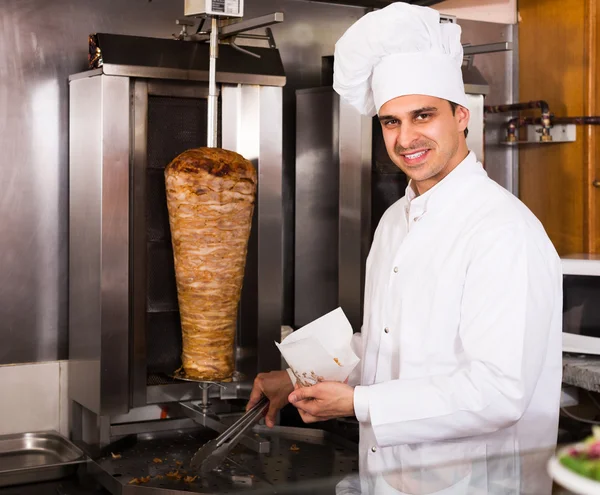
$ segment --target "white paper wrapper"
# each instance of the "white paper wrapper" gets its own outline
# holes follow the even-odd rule
[[[276,343],[283,357],[290,367],[301,385],[310,386],[322,381],[345,381],[358,363],[359,359],[352,350],[351,345],[353,330],[342,309],[338,308],[297,330],[284,339],[280,344]]]

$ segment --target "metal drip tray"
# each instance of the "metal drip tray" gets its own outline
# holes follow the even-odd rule
[[[0,487],[35,482],[59,479],[73,474],[79,464],[86,460],[82,451],[62,436],[54,432],[43,432],[39,433],[28,433],[0,436]]]
[[[95,472],[100,482],[113,494],[143,493],[148,495],[184,492],[201,493],[249,493],[256,494],[279,493],[335,493],[335,485],[345,476],[358,472],[358,445],[334,436],[322,430],[281,427],[269,428],[258,426],[253,431],[271,442],[271,451],[267,454],[258,454],[240,445],[236,446],[221,468],[204,477],[197,477],[189,468],[191,457],[200,446],[215,437],[216,433],[206,430],[183,430],[153,435],[139,435],[136,443],[97,460]]]

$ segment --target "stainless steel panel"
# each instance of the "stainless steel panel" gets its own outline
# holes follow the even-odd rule
[[[260,170],[259,158],[260,152],[260,128],[259,124],[260,116],[260,90],[258,86],[235,85],[225,85],[221,87],[222,97],[222,147],[239,153],[251,162]],[[236,339],[236,345],[243,350],[243,358],[236,352],[236,370],[246,376],[251,377],[255,376],[257,372],[256,352],[258,339],[258,302],[260,298],[258,283],[259,273],[258,256],[259,234],[257,221],[259,213],[259,197],[262,191],[259,171],[257,195],[251,232],[249,240],[244,279],[238,315],[238,323]]]
[[[494,53],[508,51],[512,50],[512,43],[507,41],[502,42],[490,43],[478,45],[471,45],[467,46],[463,49],[463,53],[465,56],[468,55],[488,53]]]
[[[147,256],[146,233],[146,179],[147,157],[148,121],[148,99],[149,83],[144,80],[134,80],[133,85],[132,117],[132,150],[131,177],[133,188],[131,192],[133,196],[131,206],[132,225],[131,234],[131,251],[135,256],[131,255],[131,265],[132,269],[131,288],[132,297],[131,306],[132,315],[131,342],[131,393],[132,407],[140,407],[146,405],[147,372],[146,353],[146,298],[147,282],[146,278]]]
[[[129,406],[129,380],[125,379],[129,371],[129,223],[130,190],[129,182],[130,170],[130,81],[126,78],[101,76],[103,84],[102,133],[102,190],[101,317],[102,330],[101,345],[101,404],[100,415],[126,413]]]
[[[294,260],[295,272],[294,284],[295,290],[294,324],[298,327],[306,324],[338,307],[338,229],[339,203],[338,108],[339,100],[331,87],[325,87],[312,90],[298,90],[296,94],[297,107],[296,174],[295,200],[296,204],[296,223]]]
[[[192,382],[181,383],[165,385],[149,385],[147,388],[147,404],[162,404],[170,402],[177,402],[202,399],[202,389]],[[247,399],[251,392],[252,382],[246,381],[247,382],[227,383],[222,383],[220,386],[209,389],[209,398],[217,397],[223,400],[238,399]],[[256,361],[256,353],[254,353],[251,358]]]
[[[223,117],[222,134],[222,147],[238,152],[257,166],[260,152],[260,128],[259,124],[260,98],[260,88],[256,86],[240,85],[223,85],[221,89],[222,95],[222,113]]]
[[[493,105],[509,103],[517,101],[515,91],[518,80],[516,69],[518,62],[518,44],[515,35],[517,31],[516,26],[493,23],[461,20],[457,20],[462,29],[462,42],[474,45],[499,42],[512,42],[512,51],[474,55],[474,64],[488,82],[490,91],[485,100],[485,105]],[[485,161],[484,165],[490,177],[514,194],[518,193],[516,181],[518,176],[515,172],[517,165],[517,154],[509,147],[500,145],[501,137],[504,131],[502,124],[511,118],[511,114],[486,115],[485,126]]]
[[[507,97],[509,102],[518,102],[520,97],[519,94],[519,64],[518,49],[519,45],[518,32],[518,25],[513,25],[509,32],[511,38],[513,43],[514,51],[511,59],[512,71],[509,72],[510,79],[512,79],[512,83],[508,87],[510,93]],[[509,174],[510,180],[509,185],[506,186],[513,194],[519,197],[519,151],[518,147],[513,147],[512,152],[504,151],[507,155],[507,168],[510,168]],[[504,130],[504,126],[501,122],[499,128],[496,125],[497,135]],[[489,136],[486,133],[486,141]],[[497,139],[495,143],[500,142]],[[489,139],[492,140],[491,135]]]
[[[258,271],[259,275],[258,286],[258,343],[257,347],[258,357],[258,371],[263,372],[278,369],[280,365],[280,353],[274,344],[281,336],[283,290],[282,264],[283,218],[282,209],[283,205],[282,190],[282,130],[282,91],[280,87],[260,87],[259,129],[260,137],[257,210],[258,214]]]
[[[365,265],[371,241],[371,205],[372,119],[359,114],[358,111],[340,99],[339,106],[339,265],[338,289],[339,293],[339,303],[353,327],[354,331],[359,331],[362,324],[362,317]]]
[[[86,462],[83,452],[65,438],[54,432],[42,432],[38,433],[26,433],[10,435],[0,437],[0,487],[58,479],[72,475],[80,464]]]
[[[467,94],[467,101],[470,112],[470,119],[468,127],[467,145],[469,149],[475,153],[479,161],[484,162],[484,96],[480,94]]]
[[[487,85],[467,84],[465,84],[464,86],[466,94],[478,94],[485,95],[489,89]]]
[[[171,79],[193,81],[208,81],[209,77],[208,71],[176,69],[172,68],[160,68],[106,64],[103,67],[103,73],[109,75],[131,77],[162,79]],[[217,72],[217,83],[223,83],[260,84],[278,86],[284,86],[286,81],[285,77],[279,76],[275,76],[244,74],[225,72]]]
[[[191,429],[198,428],[198,423],[189,418],[185,418],[181,419],[174,419],[154,420],[141,422],[117,424],[110,427],[110,434],[112,439],[114,439],[130,435],[145,434],[155,432],[169,431],[185,429]]]
[[[96,117],[102,113],[102,80],[100,76],[70,82],[70,169],[69,249],[71,254],[69,258],[69,325],[71,329],[69,341],[70,366],[69,381],[69,395],[90,410],[100,412],[101,329],[101,238],[102,128],[102,120]]]
[[[68,77],[68,81],[70,82],[75,80],[88,78],[103,74],[103,70],[100,68],[97,69],[87,70],[85,72],[81,72],[74,74],[70,74]]]
[[[239,317],[245,330],[238,334],[238,344],[243,348],[255,348],[258,356],[258,372],[278,369],[280,365],[279,354],[273,342],[279,341],[281,329],[282,299],[282,98],[281,88],[236,85],[222,87],[222,110],[223,114],[222,147],[238,152],[257,166],[258,174],[258,185],[253,228],[249,244],[246,270]],[[257,370],[251,363],[238,363],[238,370],[249,376],[254,376]]]
[[[76,444],[87,452],[109,444],[110,440],[110,416],[100,416],[75,401],[71,401],[70,433],[70,437]]]
[[[355,331],[360,330],[362,322],[363,293],[366,259],[371,241],[371,229],[372,119],[361,115],[328,87],[298,91],[296,202],[296,273],[295,282],[296,326],[304,325],[338,306],[342,307]]]
[[[129,402],[129,385],[123,377],[128,376],[129,331],[128,326],[129,290],[128,269],[129,247],[129,79],[98,76],[94,78],[77,80],[71,83],[70,222],[70,353],[73,367],[69,377],[71,398],[98,414],[126,412]]]

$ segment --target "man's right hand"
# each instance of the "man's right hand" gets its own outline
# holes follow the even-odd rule
[[[249,401],[246,408],[248,410],[258,403],[264,395],[269,399],[269,408],[265,418],[265,422],[268,427],[273,427],[275,423],[277,412],[288,403],[288,397],[294,389],[294,387],[287,371],[283,370],[259,374],[254,381],[253,388],[251,392]]]

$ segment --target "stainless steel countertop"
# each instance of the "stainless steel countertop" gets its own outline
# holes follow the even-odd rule
[[[600,392],[600,357],[585,355],[565,354],[563,357],[563,383],[595,392]]]

